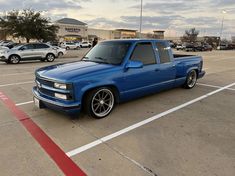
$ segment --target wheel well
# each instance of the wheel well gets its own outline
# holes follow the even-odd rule
[[[9,56],[8,59],[9,60],[12,56],[16,56],[20,58],[21,61],[21,57],[20,56],[16,54],[13,54]]]
[[[83,105],[86,97],[87,97],[88,93],[96,89],[103,87],[111,88],[112,92],[114,93],[115,99],[115,103],[119,103],[119,91],[116,86],[112,85],[105,85],[103,86],[95,87],[87,90],[83,95],[82,98],[82,103]]]
[[[55,57],[56,56],[52,53],[48,53],[46,56],[46,57],[50,54],[51,54]]]

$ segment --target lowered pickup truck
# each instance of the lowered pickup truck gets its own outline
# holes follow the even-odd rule
[[[61,110],[68,113],[75,113],[83,109],[91,116],[95,118],[103,118],[109,115],[117,103],[134,99],[145,95],[180,86],[190,89],[194,87],[198,79],[203,77],[205,73],[202,69],[203,65],[203,61],[200,56],[182,55],[174,55],[167,41],[161,40],[152,40],[133,39],[129,40],[114,40],[101,42],[88,52],[81,61],[50,66],[39,69],[35,72],[36,76],[36,85],[33,89],[34,99],[35,105],[40,108],[49,108],[57,110]]]

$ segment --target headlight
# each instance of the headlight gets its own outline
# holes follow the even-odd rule
[[[54,87],[60,89],[65,89],[66,90],[67,89],[67,85],[66,84],[58,83],[54,83]]]
[[[53,94],[55,95],[55,97],[60,99],[67,100],[67,98],[68,100],[67,95],[57,93]]]

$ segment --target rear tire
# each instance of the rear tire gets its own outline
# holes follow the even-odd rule
[[[98,88],[93,90],[89,92],[85,98],[84,103],[84,108],[88,115],[92,117],[97,119],[101,119],[109,115],[113,109],[115,105],[115,96],[113,92],[110,88],[106,87],[101,87],[103,88]]]
[[[191,89],[196,85],[198,76],[197,75],[197,71],[195,70],[193,70],[189,72],[187,76],[186,80],[183,86],[183,87],[187,89]]]
[[[55,58],[54,54],[47,54],[46,59],[48,62],[52,62],[56,59]]]
[[[14,64],[18,64],[19,63],[21,58],[20,57],[16,55],[13,55],[9,57],[8,63]]]
[[[59,52],[58,55],[59,58],[63,56],[64,55],[63,52]]]

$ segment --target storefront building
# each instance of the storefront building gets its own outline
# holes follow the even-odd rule
[[[58,34],[57,33],[60,42],[65,41],[77,41],[88,40],[88,28],[87,24],[78,20],[69,18],[64,18],[53,23],[59,27]]]

